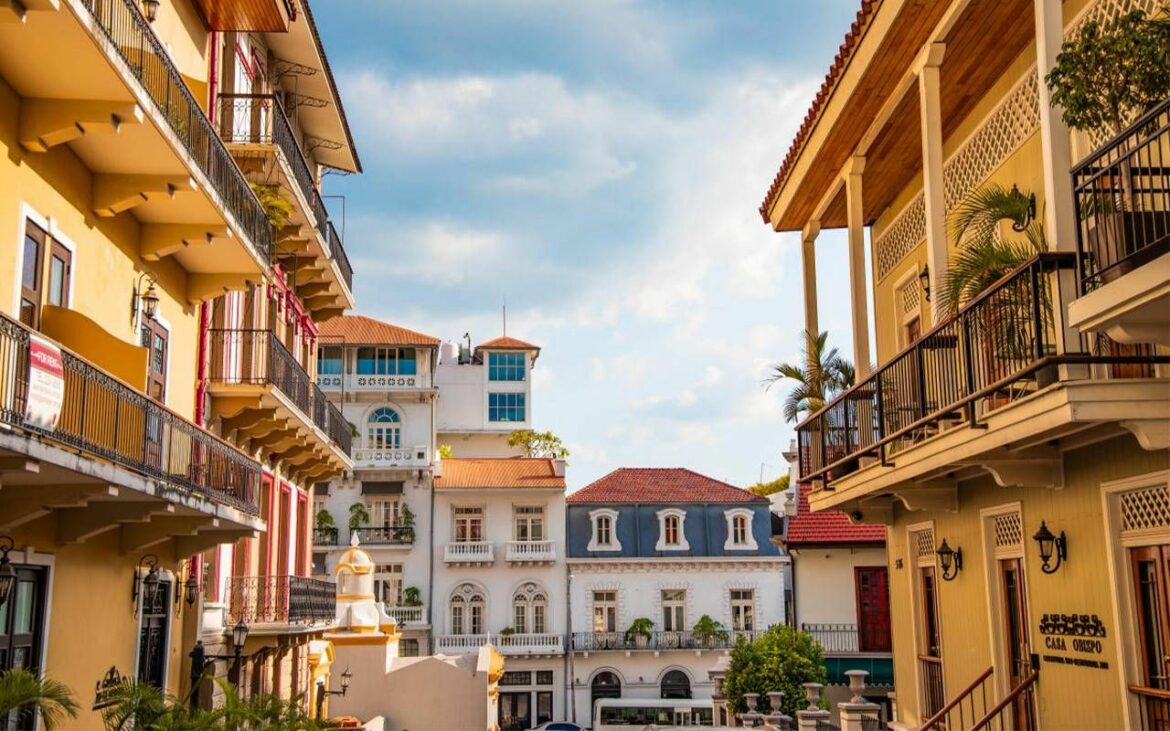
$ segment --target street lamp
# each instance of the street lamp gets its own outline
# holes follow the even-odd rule
[[[192,564],[189,568],[188,577],[184,585],[185,593],[185,600],[188,606],[192,606],[196,601],[198,596],[199,586],[198,581],[196,580],[194,567]]]
[[[919,273],[918,278],[926,301],[930,303],[931,299],[929,266],[924,264],[922,269]]]
[[[140,596],[139,584],[141,584],[141,593],[148,601],[152,599],[160,581],[158,565],[159,560],[157,555],[150,553],[141,557],[133,577],[132,590],[132,597],[137,609]],[[148,567],[146,574],[142,576],[143,567]]]
[[[143,10],[145,16],[148,22],[152,23],[156,20],[158,9],[160,4],[160,0],[142,0]]]
[[[942,569],[942,578],[946,581],[950,581],[954,579],[962,568],[962,553],[961,548],[955,549],[951,549],[944,538],[941,543],[936,552],[939,558]]]
[[[324,679],[319,682],[316,706],[316,717],[318,721],[323,720],[323,705],[326,697],[329,695],[346,696],[352,675],[348,667],[341,675],[341,690],[337,691],[327,690]]]
[[[131,320],[132,324],[136,322],[140,309],[147,319],[153,320],[157,313],[157,309],[160,299],[155,286],[157,280],[154,274],[144,271],[139,277],[132,291]],[[143,291],[144,281],[147,286]]]
[[[14,540],[9,536],[0,536],[0,571],[0,608],[5,604],[15,586],[17,578],[16,571],[9,559],[9,553],[14,547]]]
[[[232,637],[233,647],[237,661],[242,655],[249,631],[248,625],[241,619],[232,629]]]
[[[1052,574],[1056,572],[1067,557],[1067,539],[1064,531],[1060,532],[1059,536],[1053,534],[1046,526],[1046,522],[1042,521],[1040,529],[1034,534],[1033,539],[1039,544],[1040,556],[1042,563],[1042,571],[1047,574]],[[1055,564],[1049,565],[1055,553],[1056,560]]]

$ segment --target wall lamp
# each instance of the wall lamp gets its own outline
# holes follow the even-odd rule
[[[1054,535],[1048,528],[1045,521],[1042,521],[1040,528],[1032,537],[1039,544],[1040,556],[1042,563],[1042,571],[1047,574],[1054,574],[1067,558],[1067,540],[1065,532],[1061,531],[1059,536]],[[1051,564],[1054,554],[1056,559],[1055,564]]]
[[[341,675],[341,691],[328,690],[323,680],[318,684],[318,692],[316,704],[316,718],[319,722],[323,720],[323,707],[325,698],[329,695],[345,696],[352,678],[352,674],[348,667]]]
[[[1034,192],[1029,194],[1025,199],[1024,194],[1019,190],[1017,185],[1013,184],[1011,192],[1012,196],[1026,201],[1026,206],[1023,221],[1019,223],[1012,223],[1012,231],[1021,232],[1025,231],[1027,227],[1036,217],[1037,207],[1036,196]]]
[[[951,581],[955,579],[962,568],[962,553],[961,548],[952,549],[944,538],[941,543],[936,552],[938,556],[942,570],[942,578],[946,581]]]
[[[17,579],[16,571],[9,560],[9,553],[14,547],[14,541],[9,535],[0,536],[0,607],[4,606],[16,585]]]
[[[133,576],[132,595],[136,611],[138,607],[140,596],[152,597],[160,582],[160,578],[158,566],[159,562],[157,555],[151,553],[143,556],[138,563],[137,568]],[[145,576],[140,576],[144,568],[148,569]]]
[[[918,277],[923,293],[924,297],[927,302],[931,302],[930,278],[929,267],[925,263],[919,273]]]
[[[155,22],[160,4],[160,0],[142,0],[143,13],[148,22],[152,23]]]
[[[153,320],[157,313],[158,304],[160,299],[155,286],[157,281],[155,275],[149,272],[143,272],[139,277],[132,291],[131,314],[131,320],[132,324],[136,322],[140,311],[149,319]],[[143,290],[144,280],[148,286]]]

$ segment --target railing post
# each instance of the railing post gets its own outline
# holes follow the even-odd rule
[[[959,316],[963,343],[962,352],[960,356],[960,365],[964,370],[966,392],[964,396],[969,398],[976,390],[974,369],[975,365],[972,355],[973,346],[970,327],[970,318],[964,313]],[[969,426],[974,427],[977,425],[975,400],[969,400],[966,406]]]

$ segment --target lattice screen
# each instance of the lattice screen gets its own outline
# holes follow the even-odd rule
[[[1163,485],[1120,493],[1119,497],[1121,506],[1122,523],[1121,532],[1170,528],[1170,487]]]
[[[997,551],[1013,551],[1021,548],[1023,541],[1022,523],[1019,511],[994,515],[993,520],[995,547]]]
[[[933,558],[935,554],[933,527],[911,532],[911,541],[917,558]]]
[[[915,313],[919,310],[921,297],[921,291],[918,279],[914,277],[900,288],[899,292],[903,314]]]
[[[925,207],[923,194],[920,192],[894,220],[874,243],[877,253],[877,279],[882,279],[925,238]]]

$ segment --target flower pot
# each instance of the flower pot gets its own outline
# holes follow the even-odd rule
[[[648,645],[649,637],[640,634],[635,636],[635,647],[638,649],[645,649]]]

